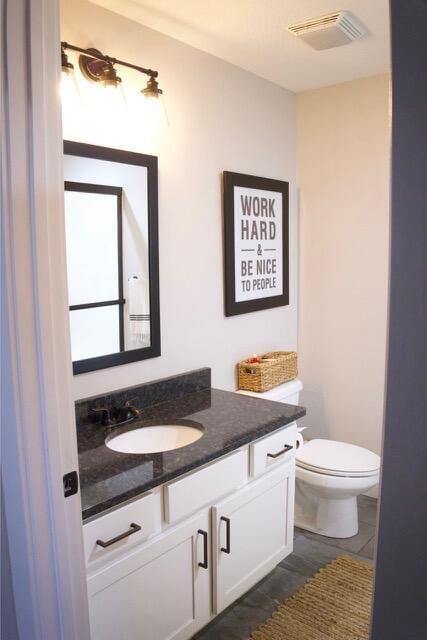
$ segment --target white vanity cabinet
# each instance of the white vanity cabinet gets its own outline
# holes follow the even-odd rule
[[[89,576],[88,582],[91,640],[186,640],[209,621],[211,611],[210,606],[209,525],[208,510],[165,532],[110,566]]]
[[[213,537],[214,612],[219,613],[254,585],[292,551],[293,538],[294,480],[294,463],[289,463],[268,474],[260,480],[252,483],[212,508]]]
[[[91,640],[188,640],[213,617],[229,605],[269,572],[292,551],[293,533],[296,425],[293,423],[165,485],[84,525],[91,632]]]

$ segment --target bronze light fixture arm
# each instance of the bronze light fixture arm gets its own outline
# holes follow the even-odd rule
[[[95,53],[93,49],[87,49],[65,42],[61,42],[61,48],[64,52],[66,49],[78,52],[95,60],[113,65],[115,64],[127,67],[145,74],[153,78],[158,77],[158,71],[136,65],[102,54],[99,52]]]

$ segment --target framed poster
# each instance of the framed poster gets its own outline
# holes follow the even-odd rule
[[[224,202],[225,287],[225,316],[231,316],[280,306],[289,305],[289,183],[282,181],[224,171],[223,176]]]

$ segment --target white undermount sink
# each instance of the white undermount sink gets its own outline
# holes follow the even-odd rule
[[[185,425],[168,424],[164,425],[147,426],[125,432],[113,437],[106,441],[106,446],[115,451],[125,453],[144,454],[165,452],[181,448],[195,442],[203,436],[203,431],[196,427]]]

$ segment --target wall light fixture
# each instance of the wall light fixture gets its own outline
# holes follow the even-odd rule
[[[147,84],[140,92],[145,99],[159,99],[163,92],[159,87],[157,82],[158,72],[154,70],[135,65],[101,53],[100,51],[94,48],[82,48],[66,42],[61,42],[61,52],[62,72],[63,78],[70,78],[74,73],[74,67],[69,61],[66,52],[68,50],[74,51],[80,53],[79,60],[79,67],[82,74],[86,79],[93,82],[100,83],[106,88],[120,88],[122,81],[116,71],[115,66],[123,66],[137,71],[148,76]]]

